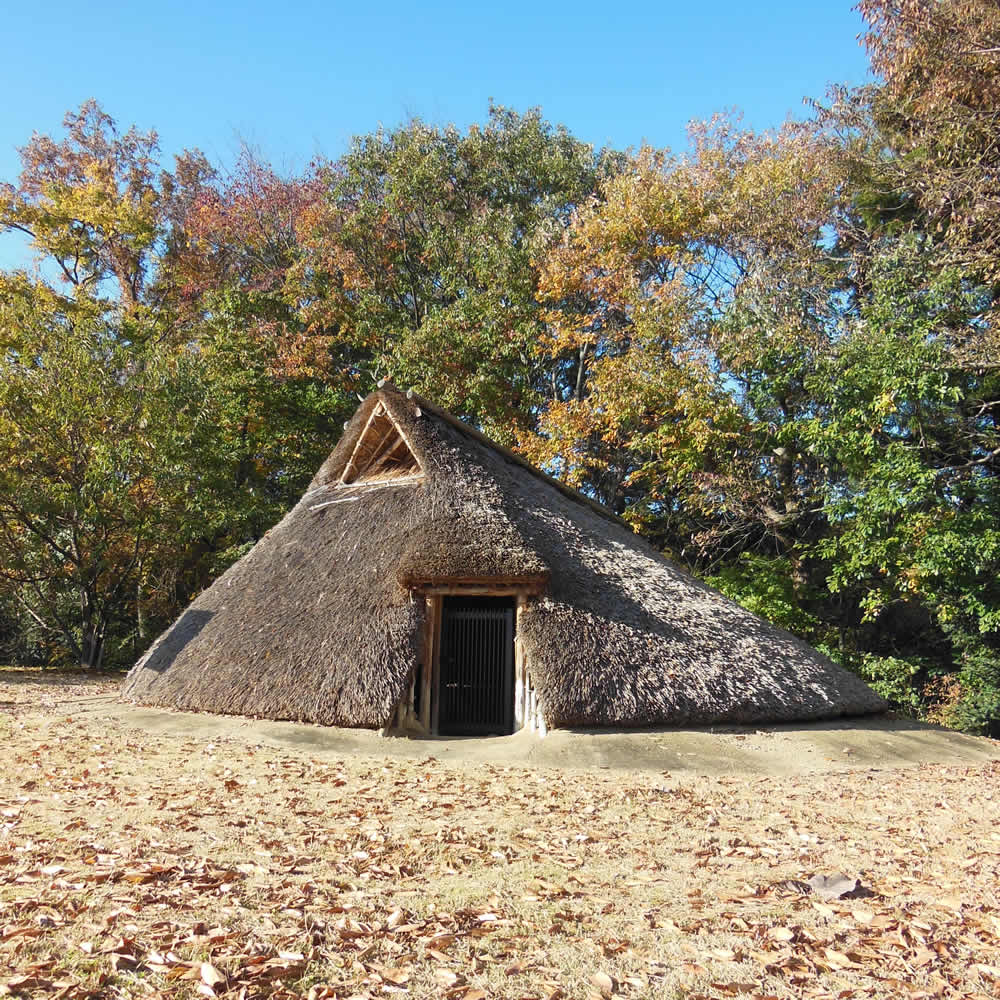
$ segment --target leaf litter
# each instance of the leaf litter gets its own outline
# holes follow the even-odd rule
[[[313,758],[234,739],[208,742],[139,731],[72,707],[94,688],[1,680],[1,723],[7,766],[0,775],[0,994],[54,1000],[106,997],[342,1000],[391,996],[456,1000],[640,997],[1000,997],[1000,852],[995,791],[1000,768],[925,766],[892,772],[864,771],[791,777],[631,775],[344,756]]]

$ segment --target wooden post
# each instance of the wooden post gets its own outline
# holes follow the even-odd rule
[[[432,599],[433,605],[432,653],[431,670],[432,677],[431,684],[431,700],[430,735],[438,735],[439,729],[439,719],[440,697],[439,693],[440,677],[440,652],[441,612],[443,600],[442,595],[433,595]]]
[[[517,731],[524,727],[524,689],[522,663],[522,653],[520,641],[515,638],[515,675],[514,698],[514,730]]]
[[[420,721],[426,732],[431,732],[431,724],[432,720],[431,711],[433,665],[436,657],[435,642],[435,630],[436,620],[434,598],[429,596],[425,596],[425,611],[423,660]]]
[[[524,647],[521,635],[522,613],[527,601],[526,594],[523,590],[517,593],[516,597],[514,653],[515,661],[514,726],[515,731],[522,729],[526,725],[527,687],[526,662]]]

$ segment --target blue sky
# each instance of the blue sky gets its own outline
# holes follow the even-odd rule
[[[686,122],[737,106],[748,125],[764,129],[805,113],[802,98],[822,95],[829,82],[862,83],[868,63],[856,39],[862,23],[848,0],[683,3],[667,0],[656,5],[521,0],[503,5],[380,2],[219,2],[103,3],[98,10],[77,1],[53,0],[45,4],[11,3],[3,16],[6,40],[0,67],[0,92],[7,97],[0,118],[0,180],[16,180],[17,150],[34,132],[57,133],[64,112],[95,96],[120,124],[157,129],[165,154],[198,146],[216,163],[228,163],[243,139],[285,171],[301,170],[315,155],[338,156],[354,135],[414,117],[465,126],[484,117],[489,99],[521,110],[535,106],[587,142],[623,148],[643,143],[684,148]],[[0,236],[0,265],[9,266],[19,253],[10,236]]]

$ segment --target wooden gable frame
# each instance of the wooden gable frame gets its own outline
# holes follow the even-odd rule
[[[372,411],[341,475],[338,485],[345,486],[364,484],[392,483],[422,478],[424,470],[406,436],[383,403],[379,402]]]

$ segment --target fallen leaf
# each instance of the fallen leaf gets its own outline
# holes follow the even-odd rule
[[[408,982],[410,978],[410,972],[402,968],[389,968],[380,970],[380,974],[383,979],[396,985],[402,985]]]
[[[614,980],[608,975],[602,972],[597,972],[590,977],[590,983],[598,989],[602,997],[610,997],[613,995],[615,988]]]
[[[226,983],[227,979],[225,975],[213,965],[206,961],[201,963],[200,968],[200,977],[203,984],[213,990],[218,986]]]

